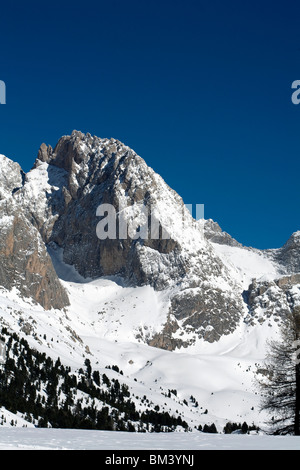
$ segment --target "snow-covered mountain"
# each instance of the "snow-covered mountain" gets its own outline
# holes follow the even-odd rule
[[[119,276],[123,285],[136,287],[149,286],[159,293],[166,307],[153,313],[161,322],[155,322],[156,334],[147,333],[144,338],[149,344],[170,350],[195,342],[197,338],[205,337],[208,341],[215,341],[221,336],[234,330],[243,313],[244,306],[236,285],[226,266],[203,234],[203,227],[194,220],[180,197],[132,150],[115,139],[101,139],[75,131],[71,135],[61,138],[54,149],[42,145],[33,169],[25,178],[24,186],[17,192],[16,197],[40,232],[49,249],[61,251],[62,260],[73,267],[85,279],[96,279],[103,276]],[[137,238],[131,236],[99,239],[96,229],[100,219],[97,215],[97,208],[104,204],[111,204],[125,221],[128,227],[144,227],[151,214],[168,236],[157,233],[153,236],[153,218],[145,236]]]
[[[141,413],[150,407],[183,418],[191,429],[207,423],[215,422],[220,431],[227,421],[244,421],[261,425],[264,418],[258,411],[259,399],[254,381],[256,369],[264,358],[267,338],[276,336],[280,324],[288,313],[300,306],[300,232],[295,232],[284,246],[277,250],[259,250],[243,246],[220,228],[215,221],[194,220],[181,199],[134,151],[115,139],[104,139],[74,131],[71,135],[62,137],[54,148],[42,144],[32,170],[25,175],[18,164],[0,156],[0,221],[1,231],[0,254],[0,318],[2,327],[26,339],[30,347],[60,361],[77,374],[88,357],[93,369],[125,383],[137,408]],[[98,207],[115,207],[117,221],[115,238],[101,238],[97,230],[101,219]],[[131,236],[120,236],[121,221],[129,229]],[[122,374],[110,367],[117,365]]]

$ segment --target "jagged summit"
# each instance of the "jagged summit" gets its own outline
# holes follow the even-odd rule
[[[166,311],[164,323],[159,327],[162,332],[149,339],[152,345],[171,349],[195,341],[198,336],[213,341],[233,330],[243,315],[244,308],[241,296],[237,294],[236,281],[206,239],[200,225],[194,220],[178,194],[131,149],[116,139],[103,139],[73,130],[72,135],[62,137],[54,148],[43,144],[40,148],[34,167],[26,176],[24,186],[18,193],[19,201],[25,206],[29,218],[39,231],[46,245],[61,252],[63,262],[73,267],[85,279],[96,279],[102,276],[119,276],[127,286],[148,286],[165,293],[165,304],[169,305]],[[146,236],[140,237],[133,236],[99,239],[96,229],[100,219],[97,215],[97,208],[103,204],[109,204],[122,214],[128,227],[138,228],[147,226]],[[160,226],[154,237],[151,231],[153,220]],[[180,332],[191,331],[185,339],[180,339]]]
[[[112,138],[100,138],[87,133],[85,134],[79,131],[74,130],[71,135],[66,135],[60,138],[54,149],[44,143],[40,147],[38,153],[37,160],[48,163],[64,169],[69,172],[76,172],[77,168],[76,165],[80,165],[84,160],[89,160],[91,158],[94,160],[101,160],[106,153],[106,156],[117,157],[124,154],[127,150],[132,155],[136,155],[131,149],[116,139]],[[91,162],[86,161],[87,165]]]

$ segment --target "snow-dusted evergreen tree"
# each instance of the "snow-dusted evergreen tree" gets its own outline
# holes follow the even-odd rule
[[[300,435],[300,425],[299,421],[300,417],[300,312],[295,309],[294,312],[281,327],[281,336],[280,340],[273,340],[268,343],[268,352],[265,364],[265,370],[263,378],[258,381],[262,391],[262,395],[261,410],[265,410],[270,414],[271,418],[268,424],[273,434],[291,434]]]

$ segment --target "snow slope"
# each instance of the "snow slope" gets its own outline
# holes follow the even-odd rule
[[[253,278],[262,281],[267,281],[275,279],[283,275],[282,268],[263,252],[258,250],[245,248],[246,247],[232,246],[226,245],[224,244],[212,243],[214,249],[218,254],[226,266],[230,269],[232,274],[245,290],[247,289]]]
[[[127,384],[138,411],[146,410],[145,396],[151,405],[187,421],[192,433],[173,433],[169,435],[143,434],[132,437],[131,433],[74,430],[32,429],[33,425],[25,421],[24,416],[11,414],[2,408],[0,412],[0,432],[0,449],[194,449],[299,449],[299,438],[277,438],[264,435],[266,415],[259,410],[260,398],[255,378],[257,369],[264,361],[266,350],[266,339],[277,336],[278,324],[272,318],[262,324],[250,325],[242,319],[234,332],[213,343],[198,339],[193,345],[172,352],[151,347],[146,344],[147,336],[164,323],[168,312],[168,297],[148,286],[134,288],[123,286],[120,279],[111,277],[92,281],[84,279],[71,267],[62,262],[61,252],[50,246],[49,251],[58,274],[70,297],[70,306],[62,310],[45,311],[41,306],[22,298],[16,290],[10,291],[0,288],[0,323],[25,337],[30,345],[69,366],[75,371],[82,367],[86,358],[90,359],[93,369]],[[243,277],[241,291],[256,274],[277,278],[279,272],[275,264],[265,257],[247,250],[219,245],[214,248],[227,264],[228,269],[236,272],[237,279]],[[197,426],[214,423],[221,434],[227,421],[252,424],[261,427],[262,433],[248,436],[198,433]],[[105,367],[117,364],[123,375]]]
[[[266,324],[249,328],[243,321],[233,334],[225,336],[218,342],[208,343],[202,340],[189,348],[177,350],[172,352],[150,347],[143,341],[149,331],[164,320],[164,299],[150,287],[130,288],[123,287],[112,279],[101,279],[85,283],[62,281],[70,294],[71,304],[64,312],[54,310],[45,312],[41,307],[20,299],[16,292],[1,291],[0,304],[0,324],[9,326],[15,331],[24,336],[30,345],[54,358],[60,357],[62,363],[72,367],[73,371],[83,366],[86,356],[90,359],[93,368],[116,378],[116,372],[104,368],[109,365],[117,365],[124,372],[119,380],[127,384],[134,398],[138,410],[146,409],[142,397],[146,396],[153,406],[158,405],[161,409],[175,415],[179,413],[192,429],[200,425],[215,423],[220,433],[227,421],[254,423],[263,427],[265,418],[259,411],[259,399],[254,380],[256,368],[264,358],[266,337],[274,334],[276,325],[272,329]],[[191,396],[198,402],[198,407],[192,402]],[[135,335],[135,331],[140,331],[140,340]],[[169,390],[176,390],[177,394],[168,394]]]

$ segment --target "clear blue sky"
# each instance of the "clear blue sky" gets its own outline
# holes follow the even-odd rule
[[[291,83],[300,78],[300,6],[298,1],[264,1],[140,0],[54,1],[14,1],[1,3],[0,33],[1,45],[0,79],[7,83],[7,105],[0,105],[0,152],[19,162],[26,172],[32,167],[41,142],[54,146],[59,138],[75,129],[102,137],[115,137],[131,147],[181,195],[186,204],[205,204],[205,218],[212,218],[241,243],[259,248],[274,248],[283,245],[292,232],[300,229],[300,196],[299,185],[300,163],[300,107],[291,103]]]

